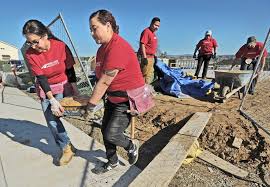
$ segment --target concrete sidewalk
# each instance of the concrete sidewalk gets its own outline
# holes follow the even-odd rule
[[[105,156],[104,146],[94,140],[83,132],[64,120],[62,120],[72,142],[78,150],[78,152],[69,165],[60,167],[55,165],[54,162],[60,152],[47,126],[39,103],[26,95],[16,88],[5,87],[0,89],[0,93],[3,93],[0,102],[0,186],[3,187],[41,187],[45,186],[62,187],[108,186],[128,186],[131,182],[141,171],[135,166],[130,167],[127,161],[121,158],[122,165],[115,169],[102,175],[96,175],[90,170],[100,165],[102,161],[106,161]]]

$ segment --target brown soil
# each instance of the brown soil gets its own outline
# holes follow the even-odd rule
[[[170,186],[235,186],[239,185],[248,186],[266,186],[264,179],[265,176],[270,169],[270,136],[264,133],[241,115],[238,111],[240,101],[237,96],[233,96],[225,103],[214,103],[192,99],[180,99],[162,95],[155,96],[156,106],[151,111],[140,117],[136,121],[136,129],[135,138],[139,140],[141,145],[139,159],[136,165],[143,170],[151,161],[166,145],[173,135],[175,135],[195,112],[210,112],[213,114],[211,118],[199,139],[200,146],[204,149],[206,149],[227,161],[241,168],[254,174],[257,178],[262,179],[259,185],[255,183],[241,180],[223,172],[197,159],[193,163],[181,167],[171,182]],[[102,136],[98,125],[86,122],[81,118],[72,117],[74,118],[65,118],[75,126],[79,128],[102,143]],[[269,99],[264,99],[264,106],[270,107],[270,101],[269,97],[270,89],[269,80],[258,84],[256,94],[248,99],[252,106],[261,104],[253,101],[261,98],[263,93]],[[235,137],[241,138],[243,141],[240,149],[232,147],[232,143]],[[126,152],[122,149],[117,150],[120,155],[126,158]],[[269,118],[270,115],[264,115]]]
[[[269,124],[270,118],[269,112],[270,110],[270,106],[269,102],[270,98],[270,88],[269,81],[265,80],[261,82],[260,83],[259,87],[256,88],[256,91],[254,95],[249,95],[247,96],[247,100],[243,105],[243,110],[251,116],[257,122],[262,125],[264,125],[264,127],[270,130],[270,122]]]
[[[168,142],[171,137],[183,126],[193,113],[198,112],[210,112],[213,114],[202,134],[199,141],[201,147],[210,151],[216,155],[245,170],[258,175],[262,179],[265,171],[270,170],[270,141],[262,136],[256,127],[249,121],[239,114],[238,110],[240,101],[237,97],[233,97],[225,104],[205,102],[193,99],[181,100],[167,96],[158,96],[156,99],[156,107],[150,112],[139,118],[137,125],[137,132],[135,137],[141,141],[142,145],[140,151],[140,158],[136,165],[143,169]],[[220,177],[225,174],[214,175],[207,169],[206,164],[192,164],[189,166],[182,166],[172,181],[170,186],[189,186],[190,184],[202,186],[229,186],[241,183],[250,186],[254,184],[227,177]],[[242,145],[239,149],[232,147],[232,143],[235,137],[241,138],[243,141]],[[189,178],[191,173],[195,177],[188,180],[183,177],[183,173],[187,175]],[[196,168],[195,172],[191,172],[190,169],[194,170]],[[219,178],[219,183],[216,182]],[[227,185],[225,181],[227,180]]]

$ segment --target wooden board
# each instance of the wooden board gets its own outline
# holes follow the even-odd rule
[[[247,177],[249,174],[250,173],[246,171],[239,168],[215,155],[210,152],[206,150],[203,150],[203,151],[198,157],[203,160],[217,167],[222,170],[231,174],[238,177],[243,178]]]
[[[185,125],[170,141],[154,159],[134,180],[129,186],[133,187],[144,186],[150,186],[161,187],[168,186],[173,177],[180,167],[182,163],[187,156],[190,149],[192,145],[198,138],[208,122],[212,114],[208,113],[199,112],[194,114],[191,118]]]
[[[210,113],[200,112],[196,112],[190,119],[180,130],[178,133],[179,134],[185,135],[187,136],[196,137],[198,138],[202,132],[204,128],[208,122],[210,118],[213,115]]]
[[[86,95],[78,95],[80,96],[65,97],[62,99],[60,101],[61,106],[66,107],[73,107],[86,106],[88,103],[90,97]]]
[[[245,86],[244,84],[244,86],[233,89],[230,93],[226,94],[225,98],[227,99],[237,92],[238,91]]]

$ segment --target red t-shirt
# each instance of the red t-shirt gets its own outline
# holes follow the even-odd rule
[[[26,58],[32,73],[34,76],[43,75],[47,77],[48,78],[48,82],[51,86],[51,84],[55,84],[66,81],[67,77],[65,73],[65,70],[71,68],[75,63],[75,62],[72,56],[65,43],[61,41],[53,39],[49,39],[50,43],[50,48],[48,51],[40,53],[35,50],[31,48],[29,48],[26,52]]]
[[[255,48],[249,48],[248,49],[247,44],[246,44],[241,47],[236,54],[235,53],[236,58],[248,58],[253,59],[259,56],[263,48],[263,43],[259,42],[256,42],[256,44]],[[266,57],[267,55],[267,50],[265,49],[263,53],[263,57]]]
[[[213,48],[216,48],[218,46],[216,40],[214,38],[210,37],[211,38],[205,39],[205,38],[199,41],[199,44],[198,42],[197,47],[201,48],[199,50],[199,54],[202,55],[212,54],[213,52]]]
[[[146,51],[147,57],[153,57],[156,53],[158,44],[158,40],[154,32],[153,32],[148,28],[146,28],[141,34],[140,39],[140,43],[144,44],[145,45],[145,49]],[[141,53],[142,53],[140,48],[139,51]]]
[[[99,79],[104,71],[116,69],[120,70],[106,91],[124,91],[140,87],[144,85],[144,81],[136,55],[134,51],[128,42],[118,35],[114,33],[112,38],[108,44],[101,45],[97,52],[96,63],[96,75],[98,79]],[[109,101],[116,103],[120,102],[127,101],[127,98],[109,97]]]

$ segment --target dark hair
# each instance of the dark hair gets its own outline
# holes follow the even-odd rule
[[[155,23],[156,21],[160,22],[160,18],[156,17],[154,17],[151,22],[151,25]]]
[[[254,36],[250,36],[249,38],[248,36],[247,43],[248,44],[254,42],[256,42],[256,37]]]
[[[95,17],[97,16],[98,21],[104,25],[108,22],[111,24],[113,31],[113,32],[118,34],[119,32],[119,27],[116,23],[116,21],[114,17],[111,12],[110,12],[107,10],[101,9],[103,10],[99,10],[91,14],[89,20],[90,20]]]
[[[39,36],[43,36],[47,34],[48,36],[48,38],[52,38],[57,39],[52,33],[48,27],[47,27],[41,22],[37,20],[29,20],[24,24],[22,32],[23,35],[30,34],[34,34]]]

